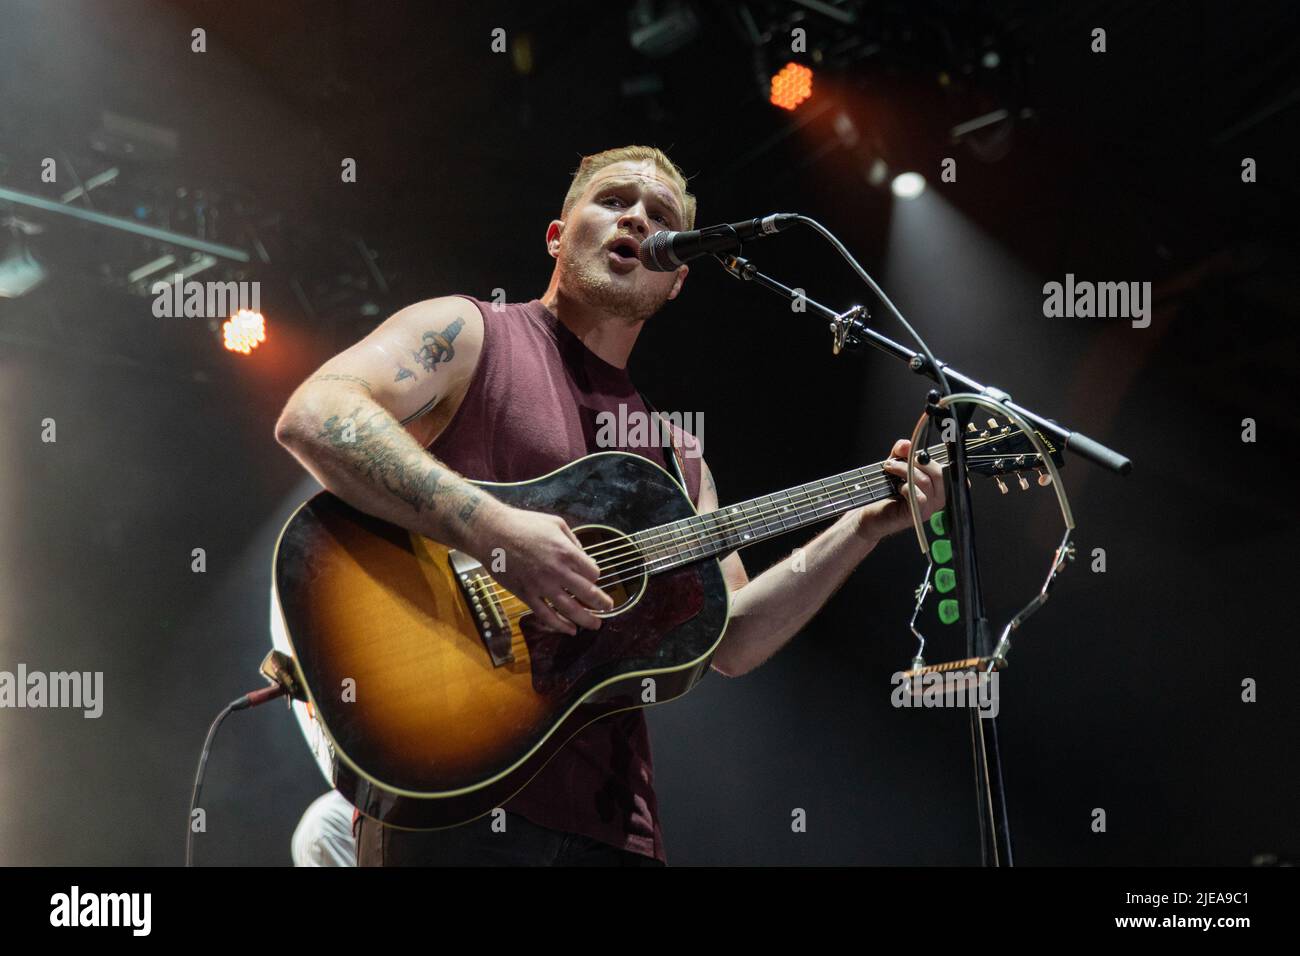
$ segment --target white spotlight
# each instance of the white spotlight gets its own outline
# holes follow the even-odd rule
[[[0,298],[18,298],[31,291],[43,282],[47,276],[45,269],[31,254],[25,245],[16,239],[6,246],[0,258]]]
[[[18,298],[40,285],[47,277],[46,269],[34,258],[25,240],[27,236],[38,235],[44,231],[41,225],[12,216],[0,221],[0,227],[10,232],[10,239],[0,247],[0,298]]]
[[[896,198],[909,199],[919,196],[924,190],[926,186],[926,180],[920,174],[913,172],[906,172],[898,175],[892,180],[891,189]]]

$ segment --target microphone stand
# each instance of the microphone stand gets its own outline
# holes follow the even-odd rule
[[[968,658],[988,658],[993,650],[979,576],[964,437],[974,407],[968,405],[952,410],[959,430],[955,441],[948,444],[949,465],[944,478],[962,597]],[[839,313],[759,271],[752,263],[738,255],[716,255],[725,270],[742,281],[754,282],[792,301],[801,301],[828,320],[835,354],[867,344],[905,363],[912,371],[942,384],[938,369],[921,353],[910,349],[876,332],[865,323],[870,317],[866,307],[857,305]],[[986,866],[1012,866],[1013,859],[996,719],[981,717],[973,706],[969,710],[972,749],[974,761],[982,863]],[[1119,474],[1127,475],[1132,463],[1121,454],[1083,435],[1011,402],[1006,392],[985,386],[941,361],[942,377],[968,391],[988,395],[1014,410],[1044,435],[1055,439],[1060,447]],[[930,390],[927,409],[936,425],[946,413],[937,404],[939,391]]]

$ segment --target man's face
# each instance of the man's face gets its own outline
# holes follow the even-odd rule
[[[645,320],[678,294],[689,268],[683,266],[673,272],[653,272],[642,267],[636,257],[636,247],[658,231],[683,229],[683,199],[671,179],[660,173],[652,161],[626,162],[606,166],[593,177],[565,221],[553,220],[547,232],[548,251],[558,260],[560,288],[565,294],[634,321]]]

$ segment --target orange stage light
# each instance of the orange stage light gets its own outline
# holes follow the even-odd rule
[[[222,326],[224,345],[226,349],[247,355],[266,339],[265,320],[261,314],[247,309],[241,309],[232,315]]]
[[[810,97],[812,89],[812,69],[790,61],[782,70],[772,77],[770,101],[773,105],[789,110],[793,110]]]

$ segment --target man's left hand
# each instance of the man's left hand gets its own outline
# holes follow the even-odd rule
[[[847,518],[855,522],[859,534],[876,540],[904,530],[912,525],[910,506],[905,497],[911,495],[911,486],[906,483],[907,475],[906,459],[911,449],[910,440],[900,439],[892,446],[890,459],[881,466],[886,473],[896,477],[903,483],[901,487],[902,498],[897,497],[873,503],[848,513]],[[927,520],[933,514],[944,507],[945,499],[941,466],[933,461],[925,465],[917,465],[915,474],[916,496],[922,520]]]

